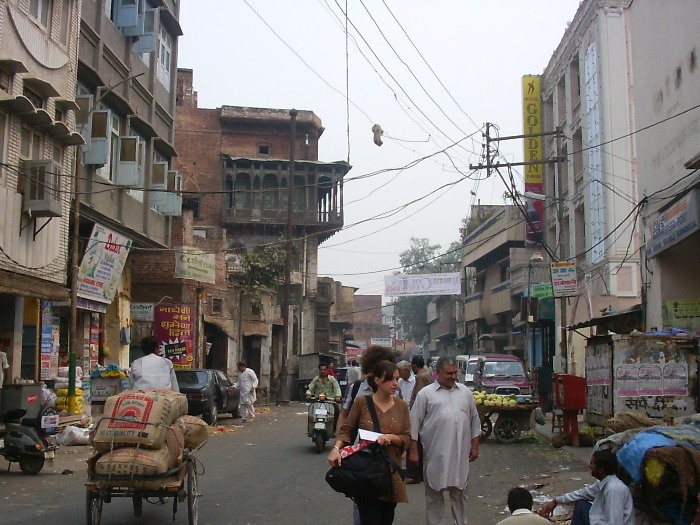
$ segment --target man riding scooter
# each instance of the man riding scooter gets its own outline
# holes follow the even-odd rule
[[[336,410],[335,414],[339,414],[339,404],[342,398],[340,386],[335,377],[329,375],[327,364],[318,364],[319,375],[314,378],[309,385],[306,392],[306,399],[308,400],[314,397],[318,398],[321,393],[325,394],[325,398],[334,402]],[[337,428],[334,422],[334,431]]]

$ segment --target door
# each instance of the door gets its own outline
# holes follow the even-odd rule
[[[232,383],[224,373],[216,370],[214,376],[218,392],[220,396],[220,402],[222,411],[227,411],[233,404],[233,400],[235,388],[234,388]]]

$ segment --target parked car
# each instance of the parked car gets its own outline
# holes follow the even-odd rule
[[[222,371],[210,369],[181,369],[175,371],[179,386],[180,392],[187,396],[189,415],[200,416],[210,425],[216,423],[220,413],[230,413],[237,418],[237,410],[239,403],[239,393],[229,378]]]
[[[530,383],[526,374],[523,361],[516,356],[504,354],[478,356],[478,363],[474,375],[474,390],[502,394],[530,395],[532,392]]]
[[[470,356],[467,363],[466,371],[464,377],[464,383],[470,390],[474,391],[474,375],[479,363],[478,357],[474,356]]]

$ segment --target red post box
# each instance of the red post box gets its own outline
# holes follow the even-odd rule
[[[563,420],[563,431],[571,436],[573,446],[578,447],[580,444],[578,428],[578,411],[586,408],[586,382],[584,378],[568,374],[553,374],[553,386],[555,406],[562,410]]]
[[[567,374],[554,373],[553,376],[553,385],[555,406],[563,410],[582,410],[586,408],[586,382],[585,378]]]

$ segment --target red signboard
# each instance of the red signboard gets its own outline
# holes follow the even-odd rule
[[[159,354],[173,361],[175,368],[191,368],[193,364],[194,332],[195,322],[193,308],[186,305],[162,305],[154,306],[154,336],[159,340]]]

